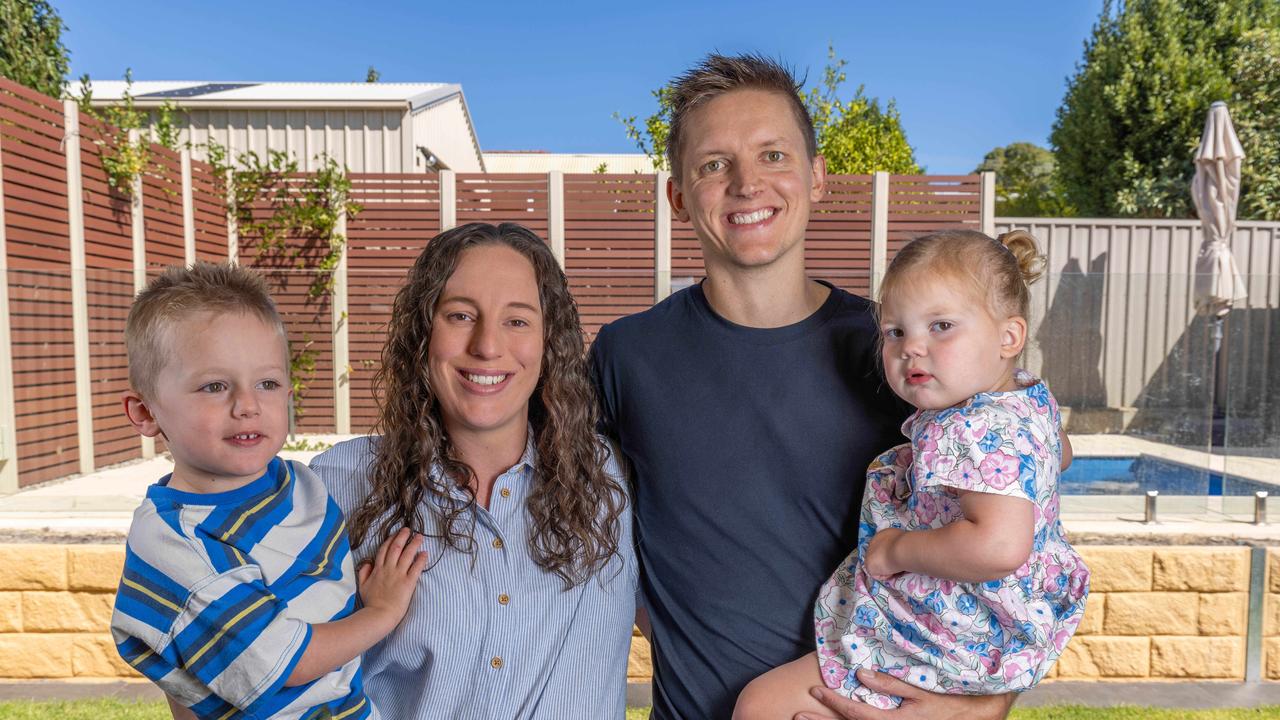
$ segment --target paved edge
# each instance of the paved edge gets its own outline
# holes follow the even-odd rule
[[[1124,705],[1171,708],[1232,708],[1280,704],[1280,682],[1243,683],[1235,681],[1207,681],[1191,682],[1172,680],[1164,682],[1090,682],[1070,681],[1046,682],[1023,695],[1017,702],[1018,707],[1035,707],[1055,705],[1077,705],[1104,707]],[[139,701],[158,701],[164,696],[150,681],[96,681],[34,680],[30,681],[0,681],[0,701],[21,700],[80,700],[104,698]],[[648,707],[652,701],[651,684],[642,682],[628,682],[626,695],[628,707]]]

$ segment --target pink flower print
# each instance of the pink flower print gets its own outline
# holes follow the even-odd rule
[[[1009,396],[1000,403],[1009,413],[1019,418],[1025,418],[1031,413],[1031,409],[1023,399],[1015,395],[1016,396]]]
[[[1058,653],[1063,652],[1068,642],[1072,636],[1072,629],[1063,628],[1056,631],[1052,638],[1053,646]]]
[[[825,588],[819,602],[831,615],[847,620],[852,617],[854,610],[854,603],[848,592],[846,587],[837,584],[833,584]]]
[[[922,451],[931,451],[936,450],[938,446],[938,441],[943,437],[943,429],[940,423],[936,421],[930,421],[925,426],[916,439],[914,444]]]
[[[956,486],[965,489],[974,487],[981,484],[981,478],[972,461],[968,458],[963,458],[957,464],[955,469],[952,474],[953,482],[947,484]]]
[[[909,668],[902,678],[905,681],[912,685],[928,690],[934,690],[938,689],[938,685],[937,670],[931,666],[927,665],[916,665]]]
[[[967,414],[961,414],[951,423],[950,428],[951,437],[959,443],[965,445],[971,445],[987,434],[988,424],[983,418]]]
[[[1029,431],[1025,429],[1018,429],[1014,436],[1013,441],[1015,450],[1021,455],[1030,455],[1034,453],[1034,448],[1031,435]]]
[[[988,485],[996,489],[1003,489],[1007,487],[1018,479],[1019,462],[1017,457],[1009,455],[1002,451],[997,451],[983,459],[979,467],[982,477]]]
[[[841,687],[846,677],[849,673],[849,668],[833,659],[828,659],[823,662],[821,669],[824,681],[828,687],[833,689]]]
[[[988,675],[993,675],[999,672],[1002,654],[999,649],[991,648],[987,654],[978,656],[979,661]]]
[[[936,522],[941,510],[940,498],[935,492],[923,491],[915,494],[915,505],[914,512],[919,525],[923,527],[938,527],[942,525]]]

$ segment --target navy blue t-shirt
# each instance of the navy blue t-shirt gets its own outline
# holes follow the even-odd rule
[[[899,428],[909,409],[884,384],[877,360],[876,327],[869,301],[834,288],[818,311],[795,325],[768,329],[741,327],[716,315],[697,284],[640,313],[604,326],[592,347],[592,369],[600,390],[604,429],[618,440],[634,471],[634,513],[643,592],[653,629],[655,719],[729,718],[739,692],[753,677],[814,650],[813,607],[819,587],[855,544],[866,468],[875,455],[904,440]]]

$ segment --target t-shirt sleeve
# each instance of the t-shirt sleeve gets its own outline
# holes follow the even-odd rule
[[[1019,434],[1027,432],[1015,414],[997,404],[979,404],[941,413],[929,419],[920,419],[924,427],[918,427],[913,434],[914,467],[912,471],[913,485],[916,489],[941,486],[954,489],[1017,497],[1034,501],[1035,476],[1038,450],[1021,441]]]
[[[223,700],[252,715],[261,702],[279,691],[306,649],[311,636],[311,628],[306,622],[285,615],[286,604],[274,596],[267,587],[257,565],[247,564],[222,572],[194,588],[171,630],[172,651],[186,671],[197,678]]]
[[[609,378],[609,371],[607,361],[611,340],[610,327],[606,325],[601,327],[590,349],[588,358],[592,384],[598,399],[599,417],[596,431],[609,438],[617,439],[616,420],[616,401]]]

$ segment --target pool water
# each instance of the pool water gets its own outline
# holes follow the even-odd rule
[[[1144,495],[1147,491],[1155,490],[1164,495],[1250,496],[1260,490],[1275,492],[1277,487],[1269,484],[1165,460],[1151,456],[1144,455],[1131,457],[1076,457],[1067,471],[1062,474],[1059,481],[1059,493],[1065,495]]]

